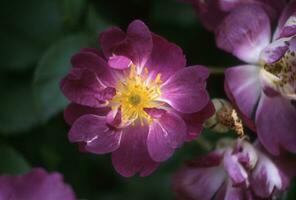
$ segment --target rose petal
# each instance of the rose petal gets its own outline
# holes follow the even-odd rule
[[[280,37],[287,37],[294,36],[296,33],[296,12],[294,12],[293,15],[291,15],[283,27],[280,34]],[[295,7],[296,9],[296,6]]]
[[[248,186],[248,175],[246,171],[243,167],[238,161],[238,159],[235,154],[233,156],[231,152],[229,150],[225,152],[224,157],[224,167],[227,172],[229,177],[230,177],[233,184],[233,186]]]
[[[117,109],[118,110],[112,110],[108,113],[106,117],[106,121],[108,124],[109,125],[115,128],[120,126],[121,122],[121,110]]]
[[[140,176],[147,176],[153,172],[158,166],[158,163],[152,160],[148,154],[146,142],[147,138],[148,131],[148,126],[142,126],[139,124],[135,124],[125,128],[123,131],[120,147],[119,149],[112,153],[112,162],[114,167],[118,173],[125,177],[129,177],[133,176],[137,173],[140,173]]]
[[[74,194],[72,190],[68,185],[63,182],[62,176],[58,173],[53,173],[49,174],[42,169],[37,168],[24,175],[18,176],[0,176],[0,199],[7,200],[5,199],[22,200],[35,200],[39,199],[46,200],[54,200],[52,199],[61,200],[72,200],[76,199]]]
[[[239,163],[246,169],[248,170],[252,170],[255,166],[257,164],[258,158],[257,151],[252,144],[243,140],[238,142],[237,143],[235,151],[235,154]]]
[[[219,166],[207,167],[202,167],[198,168],[194,166],[187,165],[183,169],[179,170],[173,178],[173,189],[179,199],[197,199],[210,200],[215,194],[219,189],[225,180],[226,176],[223,167]],[[203,159],[206,160],[208,159]]]
[[[116,83],[116,76],[115,74],[120,72],[116,72],[109,67],[107,63],[103,58],[96,54],[92,52],[87,51],[89,52],[81,51],[83,52],[78,53],[71,58],[71,62],[74,68],[85,68],[96,73],[97,76],[105,85],[110,86],[114,86]]]
[[[131,65],[132,61],[128,58],[124,56],[113,56],[109,58],[108,63],[110,66],[111,67],[117,69],[125,69],[129,67]]]
[[[175,109],[180,112],[187,113],[192,113],[197,112],[203,109],[207,105],[209,101],[209,97],[205,87],[206,87],[206,79],[208,78],[209,74],[208,70],[201,66],[191,66],[193,67],[188,67],[178,71],[175,75],[169,78],[161,87],[162,97],[161,95],[162,100],[169,104]]]
[[[1,177],[0,178],[0,199],[9,199],[14,192],[14,179],[8,176],[3,176]]]
[[[81,117],[75,121],[70,130],[69,135],[69,140],[72,142],[85,142],[86,144],[85,149],[90,152],[94,153],[101,154],[112,152],[119,148],[120,144],[121,136],[121,131],[116,130],[111,128],[107,126],[105,117],[89,114]]]
[[[230,68],[225,71],[225,90],[229,98],[238,109],[239,112],[246,123],[250,128],[255,127],[250,120],[254,118],[256,108],[260,97],[261,91],[260,81],[259,76],[260,68],[256,66],[248,65],[239,66]]]
[[[125,40],[126,36],[126,34],[120,29],[116,27],[112,27],[102,32],[99,37],[99,42],[106,58],[112,57],[116,48],[119,45]]]
[[[94,107],[102,107],[105,102],[110,99],[115,95],[115,88],[104,88],[99,81],[95,73],[87,69],[73,68],[67,76],[63,78],[60,84],[61,89],[65,96],[71,101],[75,103],[87,106]]]
[[[167,111],[163,109],[153,108],[144,108],[144,111],[153,118],[157,119],[161,118],[164,114],[166,114]]]
[[[280,148],[283,148],[289,151],[296,153],[296,132],[295,134],[296,126],[296,109],[293,105],[291,101],[280,96],[270,98],[263,93],[260,100],[256,114],[257,133],[260,141],[267,150],[274,155],[278,155],[280,152]]]
[[[278,26],[275,33],[274,38],[275,39],[281,38],[284,37],[288,37],[294,35],[293,33],[295,30],[295,23],[292,21],[295,16],[296,3],[295,1],[291,1],[286,7],[282,13],[282,14],[279,20]]]
[[[272,21],[275,21],[279,18],[287,3],[286,0],[254,0],[254,2],[259,4],[265,11],[268,15]],[[246,0],[240,0],[243,2]]]
[[[154,121],[150,126],[148,135],[147,142],[148,151],[152,159],[159,162],[166,160],[174,153],[175,149],[183,145],[186,135],[186,125],[184,121],[177,114],[173,113],[167,113],[163,115],[159,119]]]
[[[230,11],[244,4],[249,4],[251,3],[260,5],[267,13],[269,16],[271,20],[277,19],[286,4],[285,0],[219,0],[221,8],[226,11]]]
[[[151,55],[145,66],[146,67],[147,67],[149,71],[149,75],[151,79],[154,79],[159,72],[161,75],[161,80],[164,82],[171,76],[179,70],[185,67],[186,63],[186,60],[184,55],[182,49],[175,44],[172,43],[168,41],[162,37],[155,34],[152,35],[153,43],[153,47]]]
[[[286,188],[281,187],[283,186],[282,174],[279,170],[271,160],[261,153],[259,156],[258,162],[256,166],[256,167],[252,173],[252,176],[250,177],[251,183],[252,188],[256,195],[263,198],[267,198],[271,196],[272,192],[276,191],[274,190],[276,189],[280,191],[282,191]]]
[[[200,0],[181,0],[190,3],[194,6],[200,19],[203,24],[208,30],[213,31],[220,25],[227,15],[228,15],[234,10],[241,6],[248,4],[255,4],[263,8],[270,18],[272,20],[278,19],[278,17],[281,13],[286,3],[285,0],[206,0],[208,1]]]
[[[75,121],[75,120],[84,115],[88,114],[92,114],[101,116],[105,116],[109,111],[111,109],[106,107],[100,108],[94,108],[73,103],[70,103],[66,108],[64,112],[64,118],[66,122],[70,125],[72,125]]]
[[[269,64],[279,61],[285,54],[289,48],[288,38],[282,38],[280,39],[275,41],[268,45],[263,51],[261,55],[261,57],[264,61],[265,62]]]
[[[193,5],[196,11],[196,12],[200,19],[203,25],[210,31],[215,31],[215,30],[227,15],[228,13],[220,8],[220,0],[212,0],[208,1],[196,0],[185,0]]]
[[[285,154],[283,153],[279,156],[270,156],[272,160],[278,168],[281,173],[282,185],[283,188],[287,188],[289,186],[291,177],[295,177],[296,175],[296,170],[295,172],[296,165],[296,161],[293,155],[292,155],[288,153]]]
[[[102,45],[103,50],[107,58],[108,58],[114,55],[124,56],[130,59],[135,65],[139,67],[143,67],[147,61],[151,53],[152,49],[152,36],[150,31],[146,25],[140,20],[134,20],[128,27],[125,37],[123,37],[123,32],[119,29],[110,29],[102,33],[100,37],[100,41]]]
[[[149,29],[143,22],[139,20],[135,20],[128,26],[127,33],[127,41],[130,45],[133,51],[132,56],[133,63],[137,65],[138,66],[144,66],[148,59],[151,53],[153,45],[151,33]]]
[[[186,161],[186,166],[191,167],[200,168],[204,168],[215,167],[221,164],[222,159],[224,155],[224,151],[217,150],[209,153],[208,154],[199,156],[198,158],[194,160]]]
[[[93,153],[99,154],[103,154],[112,152],[116,151],[119,147],[122,134],[122,131],[110,128],[108,131],[102,132],[97,135],[99,136],[90,141],[86,143],[85,147],[84,147],[86,151]]]
[[[245,189],[243,189],[239,187],[233,187],[232,181],[229,178],[223,185],[218,192],[215,197],[214,200],[250,200],[254,200],[254,198],[249,198],[248,195],[252,195],[247,193],[250,193],[252,193],[251,192]]]
[[[189,141],[190,141],[197,138],[201,132],[203,128],[203,123],[215,113],[215,109],[213,104],[212,101],[209,101],[208,103],[201,111],[197,112],[191,114],[179,113],[182,117],[182,118],[185,122],[187,126],[187,136],[186,140]]]
[[[270,22],[268,17],[265,12],[260,6],[252,5],[245,5],[237,8],[227,16],[221,25],[217,28],[216,33],[216,40],[218,47],[224,50],[233,54],[243,61],[250,63],[258,63],[260,54],[263,48],[264,48],[269,44],[271,32],[270,27]]]

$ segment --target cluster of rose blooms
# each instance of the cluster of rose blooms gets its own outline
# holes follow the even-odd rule
[[[123,176],[130,177],[135,175],[148,176],[159,167],[160,163],[170,158],[176,149],[181,147],[186,142],[198,139],[204,124],[210,124],[213,130],[233,129],[243,136],[245,125],[257,139],[251,142],[246,136],[235,139],[224,138],[219,141],[213,151],[188,162],[173,177],[172,188],[180,199],[197,200],[224,199],[231,200],[274,199],[280,196],[289,186],[291,180],[296,174],[296,133],[296,1],[274,0],[185,0],[194,6],[201,22],[208,30],[214,32],[218,47],[232,54],[242,61],[242,65],[226,68],[225,73],[225,91],[232,105],[223,100],[211,100],[206,90],[206,82],[210,72],[206,67],[199,65],[185,67],[186,61],[181,48],[149,30],[142,21],[136,20],[129,25],[126,32],[116,27],[109,28],[100,34],[99,41],[101,49],[85,48],[72,57],[71,62],[73,66],[61,82],[61,91],[71,102],[64,112],[65,120],[71,127],[69,134],[70,142],[78,143],[82,151],[98,154],[112,153],[112,162],[116,171]],[[17,199],[54,199],[71,200],[75,198],[70,188],[64,184],[58,174],[49,175],[41,169],[36,169],[26,175],[17,177],[5,176],[0,178],[0,199],[10,199],[9,195]]]

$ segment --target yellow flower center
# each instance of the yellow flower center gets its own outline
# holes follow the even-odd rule
[[[140,120],[141,124],[144,124],[144,122],[150,123],[152,119],[145,111],[144,108],[153,108],[161,106],[161,104],[158,100],[161,94],[160,88],[161,80],[161,74],[157,74],[156,78],[153,80],[148,79],[148,70],[146,67],[143,72],[137,73],[135,64],[130,66],[129,74],[126,74],[123,79],[119,81],[116,87],[116,94],[110,102],[110,104],[113,110],[121,108],[121,120],[123,124],[127,124],[132,123],[136,120]]]
[[[293,65],[295,64],[294,59],[295,61],[295,53],[293,52],[288,51],[282,59],[277,62],[272,64],[268,64],[264,63],[263,65],[263,69],[262,71],[263,77],[268,84],[277,91],[288,98],[294,99],[296,96],[294,86],[296,82],[296,72]]]

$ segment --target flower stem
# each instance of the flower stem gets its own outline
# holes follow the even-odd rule
[[[209,151],[213,148],[213,145],[205,138],[201,136],[195,141],[199,144],[197,145],[200,145],[204,150]]]
[[[219,75],[223,75],[226,68],[220,67],[209,67],[210,73],[212,74]]]

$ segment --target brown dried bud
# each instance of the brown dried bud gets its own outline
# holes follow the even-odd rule
[[[212,99],[212,101],[216,110],[215,114],[209,119],[205,122],[204,127],[210,129],[215,132],[221,133],[225,133],[229,131],[230,130],[234,130],[241,138],[244,134],[244,131],[242,122],[240,118],[238,117],[237,113],[230,103],[227,101],[223,99]]]

